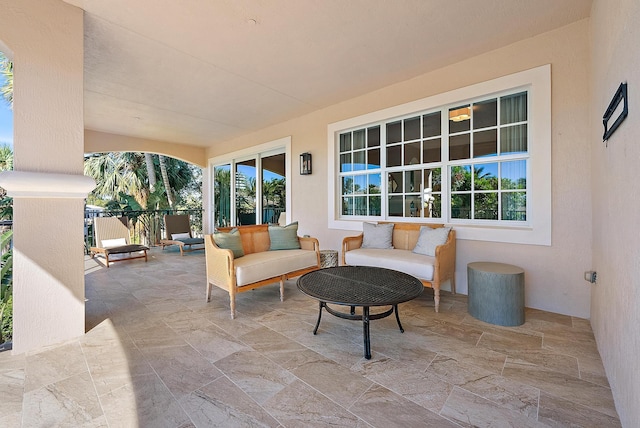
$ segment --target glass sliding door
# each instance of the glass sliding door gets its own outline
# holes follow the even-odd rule
[[[285,153],[278,154],[267,156],[261,158],[261,183],[262,205],[262,216],[261,223],[265,224],[272,223],[277,223],[281,213],[286,211],[286,192]]]
[[[214,221],[215,227],[226,227],[231,225],[231,165],[227,164],[214,167]]]
[[[226,158],[219,163],[211,165],[212,177],[212,223],[214,228],[262,224],[277,224],[281,215],[286,212],[288,191],[286,179],[288,169],[287,154],[283,148],[277,148],[256,153],[250,157]]]
[[[254,225],[259,223],[256,215],[256,203],[257,189],[256,185],[257,171],[256,158],[238,162],[235,165],[236,220],[236,225]]]

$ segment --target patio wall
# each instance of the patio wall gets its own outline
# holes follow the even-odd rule
[[[595,1],[592,9],[591,36],[593,49],[591,57],[591,89],[593,100],[590,113],[591,123],[590,141],[591,149],[593,228],[593,266],[598,272],[597,284],[593,288],[591,311],[593,329],[613,392],[621,422],[626,427],[640,426],[640,320],[640,251],[638,225],[640,209],[638,166],[640,158],[640,122],[637,117],[640,112],[640,56],[638,49],[640,45],[640,3],[636,0],[620,0],[613,5],[606,1]],[[606,146],[602,141],[602,116],[621,82],[627,82],[629,94],[629,116],[612,136]]]
[[[335,122],[546,64],[551,64],[552,80],[552,246],[520,245],[464,240],[458,240],[456,274],[458,291],[467,294],[466,264],[481,259],[517,264],[526,270],[526,306],[581,317],[589,317],[591,287],[583,278],[583,271],[591,269],[591,219],[589,125],[589,96],[588,77],[589,55],[589,20],[584,20],[560,29],[528,39],[350,100],[209,149],[208,158],[223,155],[228,147],[242,149],[290,135],[292,139],[292,171],[298,171],[298,154],[309,151],[313,154],[314,170],[312,175],[301,176],[296,173],[292,177],[292,220],[300,222],[301,233],[318,237],[322,249],[339,249],[343,237],[354,233],[349,231],[328,229],[326,196],[328,187],[327,167],[327,125]]]

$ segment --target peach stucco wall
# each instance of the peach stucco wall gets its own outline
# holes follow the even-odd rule
[[[613,5],[607,0],[596,0],[592,6],[591,33],[592,52],[591,61],[591,89],[593,97],[589,141],[591,148],[593,227],[593,265],[598,274],[597,283],[592,287],[591,322],[611,386],[622,425],[626,427],[640,427],[640,243],[638,221],[640,210],[638,167],[640,160],[640,90],[640,3],[636,0],[620,0]],[[627,82],[629,94],[629,115],[605,146],[602,140],[603,127],[601,121],[606,108],[621,82]]]
[[[1,0],[0,5],[0,41],[14,62],[14,170],[44,173],[62,173],[81,177],[83,172],[83,14],[81,10],[58,0],[25,0],[15,1]],[[14,329],[13,352],[18,353],[72,338],[84,334],[83,201],[82,197],[58,199],[26,197],[14,199]]]
[[[590,286],[583,278],[583,271],[591,269],[591,234],[590,161],[588,115],[589,98],[588,77],[589,53],[589,21],[584,20],[565,27],[391,86],[316,112],[260,131],[246,137],[212,147],[208,151],[209,158],[223,155],[231,147],[241,149],[290,135],[292,139],[292,170],[297,172],[298,154],[309,151],[313,154],[314,170],[313,175],[301,176],[296,173],[292,176],[292,220],[300,222],[301,233],[317,236],[323,249],[339,249],[343,237],[354,233],[349,231],[328,229],[327,208],[327,124],[339,121],[543,65],[551,63],[552,83],[552,235],[552,246],[522,245],[460,240],[457,247],[457,290],[467,293],[466,265],[469,261],[492,260],[516,264],[526,270],[526,306],[589,318],[590,302]]]

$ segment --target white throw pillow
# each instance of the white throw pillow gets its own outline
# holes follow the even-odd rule
[[[125,238],[118,238],[114,239],[105,239],[101,241],[102,243],[102,248],[110,248],[127,245]]]
[[[413,248],[413,253],[426,255],[429,256],[435,256],[435,251],[437,246],[445,244],[448,238],[451,227],[433,228],[426,226],[422,226],[420,229],[420,234],[418,240],[414,249]]]
[[[179,233],[175,234],[171,234],[172,240],[189,239],[190,237],[190,233]]]
[[[365,223],[363,225],[363,242],[361,248],[368,248],[389,249],[393,248],[392,242],[394,223],[381,224]]]

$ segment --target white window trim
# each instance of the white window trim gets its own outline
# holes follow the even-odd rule
[[[530,208],[529,227],[509,227],[509,225],[470,225],[452,224],[456,229],[458,239],[551,246],[552,201],[551,188],[551,65],[548,64],[531,69],[407,103],[337,122],[328,125],[327,147],[328,151],[328,225],[329,229],[352,230],[362,230],[362,221],[341,219],[336,197],[340,190],[336,174],[337,166],[336,139],[342,131],[359,127],[364,127],[403,116],[443,106],[510,90],[525,87],[529,90],[529,118],[531,143],[529,147],[530,156],[531,184],[528,188],[527,204]],[[435,221],[432,219],[420,219],[426,223]],[[393,219],[393,221],[410,221],[407,219]]]
[[[286,159],[285,169],[286,179],[285,185],[286,193],[286,221],[288,225],[292,217],[291,190],[292,165],[291,150],[291,136],[287,136],[282,138],[216,157],[208,159],[208,169],[207,178],[208,182],[206,210],[206,217],[209,225],[215,224],[213,219],[214,213],[213,205],[214,193],[214,186],[212,185],[214,178],[214,167],[231,163],[261,155],[270,154],[269,152],[284,151]]]

